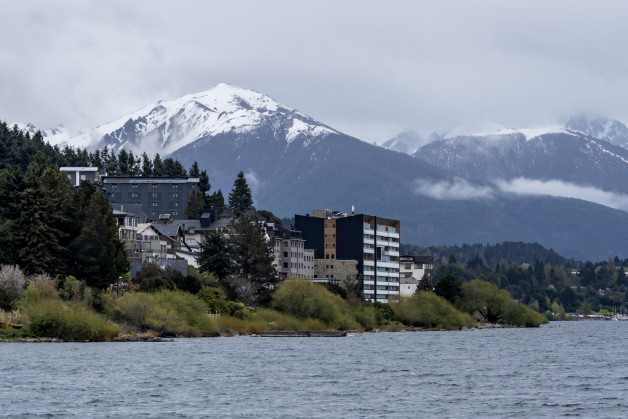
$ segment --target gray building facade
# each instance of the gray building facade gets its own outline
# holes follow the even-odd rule
[[[193,190],[198,188],[199,179],[186,177],[133,177],[103,176],[102,181],[102,186],[111,204],[142,204],[142,210],[147,216],[149,221],[158,220],[160,214],[170,214],[172,219],[179,220],[185,218],[185,209]]]

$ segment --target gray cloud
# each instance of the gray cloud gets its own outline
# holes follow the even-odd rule
[[[434,182],[430,179],[416,179],[415,194],[441,200],[460,200],[489,199],[504,193],[519,195],[526,195],[549,196],[578,199],[599,204],[615,209],[628,211],[628,195],[603,190],[590,186],[584,186],[558,180],[543,180],[523,178],[518,178],[507,180],[496,180],[493,185],[477,185],[457,177],[447,181]]]
[[[441,200],[463,200],[493,198],[494,194],[494,190],[491,186],[475,185],[462,178],[457,177],[449,181],[443,181],[435,182],[430,179],[417,179],[415,192],[420,195]]]
[[[407,128],[426,133],[476,125],[478,120],[498,123],[515,128],[561,123],[573,112],[591,111],[627,121],[628,57],[623,51],[628,31],[624,21],[628,7],[624,1],[591,2],[567,0],[408,2],[353,1],[333,2],[302,1],[178,2],[37,1],[4,3],[0,23],[0,36],[6,41],[0,51],[0,119],[33,123],[45,128],[58,123],[87,128],[107,122],[154,101],[205,90],[221,82],[261,91],[348,134],[380,143]]]
[[[594,187],[577,185],[572,183],[555,180],[546,181],[523,178],[518,178],[507,181],[501,180],[496,182],[496,186],[503,192],[512,193],[522,195],[543,195],[579,199],[600,204],[611,208],[628,211],[628,195],[606,191]]]

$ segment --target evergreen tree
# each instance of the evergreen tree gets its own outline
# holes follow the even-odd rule
[[[253,209],[253,200],[251,195],[251,191],[246,181],[243,171],[240,171],[237,176],[232,191],[229,195],[229,207],[233,209],[237,213],[243,213],[248,210]]]
[[[230,223],[227,229],[228,245],[228,255],[233,265],[233,273],[235,277],[244,279],[252,285],[258,297],[269,293],[273,285],[278,282],[277,272],[273,264],[274,258],[272,248],[266,236],[263,226],[254,218],[243,215]]]
[[[177,171],[174,160],[169,157],[163,160],[163,169],[164,173],[163,176],[167,176],[171,177],[174,176],[178,176]]]
[[[185,210],[185,218],[191,220],[200,218],[200,213],[204,208],[205,202],[202,193],[198,188],[193,189],[189,199],[188,204]]]
[[[165,173],[163,164],[160,157],[159,153],[156,153],[156,154],[153,161],[153,176],[158,176],[156,177],[165,176]]]
[[[72,271],[74,276],[85,281],[88,286],[100,289],[104,289],[117,280],[119,276],[127,272],[129,268],[126,252],[123,244],[118,237],[118,229],[116,220],[113,215],[109,202],[102,193],[96,192],[89,197],[88,205],[84,210],[83,225],[80,234],[73,242],[71,246],[74,263]]]
[[[416,289],[415,294],[417,294],[422,291],[432,291],[433,287],[431,282],[428,278],[427,275],[424,274],[421,279],[420,279]]]
[[[108,164],[107,171],[108,175],[111,175],[116,176],[120,174],[119,165],[119,161],[117,157],[113,148],[109,150]]]
[[[448,274],[441,277],[437,282],[434,289],[435,293],[440,296],[446,299],[453,304],[455,303],[461,294],[462,290],[462,283],[457,277],[453,275]]]
[[[0,265],[7,264],[16,264],[17,250],[14,240],[15,221],[20,212],[20,203],[19,194],[22,189],[22,176],[20,172],[11,168],[8,168],[0,171]]]
[[[101,168],[101,169],[105,167],[103,162],[101,158],[101,155],[100,150],[95,150],[94,152],[90,154],[89,159],[90,163],[92,167]]]
[[[125,149],[121,149],[118,155],[118,159],[119,171],[120,175],[126,176],[130,175],[130,171],[129,156],[126,150]]]
[[[189,171],[189,176],[193,178],[199,178],[200,176],[200,172],[199,167],[197,161],[194,161],[192,166]]]
[[[152,176],[153,174],[153,164],[145,151],[142,155],[142,166],[141,175],[145,177]]]
[[[206,197],[206,202],[205,209],[214,209],[218,211],[218,213],[222,212],[226,208],[223,195],[221,189]]]
[[[181,176],[183,177],[187,176],[187,172],[180,162],[177,160],[175,160],[174,163],[174,176]]]
[[[200,246],[200,251],[199,255],[196,259],[199,265],[199,271],[212,273],[216,278],[221,279],[225,278],[232,270],[229,256],[227,252],[227,243],[223,234],[217,230],[206,234]]]
[[[42,175],[46,174],[47,178],[65,179],[68,188],[67,178],[57,176],[53,171],[59,172],[53,165],[43,170],[36,159],[28,168],[24,180],[24,188],[19,194],[19,214],[15,222],[14,237],[14,245],[17,250],[17,262],[27,274],[48,273],[52,275],[64,273],[66,267],[67,249],[63,247],[62,240],[68,236],[58,227],[67,224],[64,198],[56,195],[62,186],[56,187],[52,190],[49,189],[50,185],[44,185]]]
[[[132,176],[139,176],[140,172],[140,165],[141,161],[139,157],[136,158],[133,152],[129,150],[128,159],[129,175]]]
[[[210,197],[209,192],[211,187],[208,176],[206,170],[200,171],[199,177],[199,183],[198,187],[202,194],[205,202],[205,209],[211,209],[210,202]],[[223,205],[224,203],[224,197],[223,199]]]

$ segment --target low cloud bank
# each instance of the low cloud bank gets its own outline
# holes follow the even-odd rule
[[[484,198],[489,198],[493,196],[493,192],[491,186],[475,185],[470,183],[464,179],[457,177],[451,180],[446,180],[435,182],[429,179],[420,179],[416,181],[417,185],[416,192],[421,195],[436,199],[445,200],[464,200]]]
[[[491,185],[478,185],[461,178],[455,178],[449,180],[434,182],[428,179],[417,179],[415,192],[423,196],[443,200],[464,200],[493,198],[501,193],[508,193],[518,195],[529,195],[550,196],[579,199],[595,203],[619,210],[628,211],[628,195],[606,191],[590,186],[583,186],[558,180],[550,180],[546,181],[524,178],[517,178],[509,180],[497,180]]]

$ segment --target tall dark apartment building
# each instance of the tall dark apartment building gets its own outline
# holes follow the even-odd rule
[[[315,249],[315,258],[331,262],[335,260],[356,260],[358,273],[361,279],[364,296],[367,300],[374,301],[387,302],[389,296],[400,294],[400,273],[399,256],[400,234],[400,221],[388,218],[364,214],[350,214],[325,210],[323,211],[312,211],[311,215],[295,215],[295,228],[302,232],[303,237],[306,241],[305,247]]]
[[[112,204],[141,204],[143,212],[148,216],[149,221],[158,220],[160,214],[170,214],[172,219],[184,219],[186,207],[193,190],[198,187],[199,179],[186,177],[132,177],[102,176],[102,186]]]

